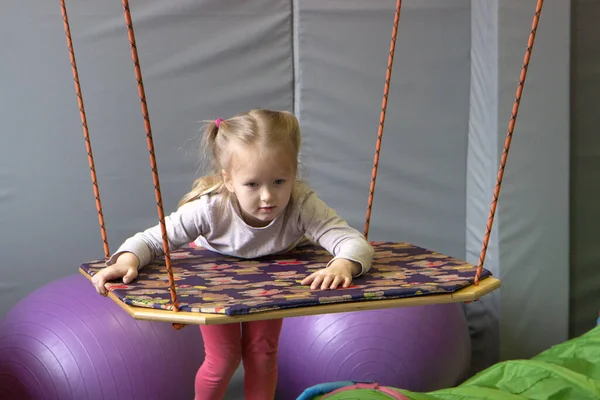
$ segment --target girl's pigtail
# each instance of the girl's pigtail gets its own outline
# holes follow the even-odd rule
[[[207,123],[204,129],[202,137],[202,150],[204,159],[210,161],[211,167],[213,167],[217,159],[216,148],[217,150],[216,142],[219,129],[220,122],[215,121]]]
[[[212,172],[195,180],[190,191],[179,201],[179,208],[187,203],[197,199],[206,194],[212,193],[222,189],[223,183],[217,167],[217,138],[219,131],[220,120],[216,121],[208,122],[205,127],[201,137],[201,157],[206,163],[207,169]]]

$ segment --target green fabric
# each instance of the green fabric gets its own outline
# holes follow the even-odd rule
[[[600,399],[600,325],[585,334],[555,346],[541,353],[530,360],[511,360],[497,364],[479,373],[455,388],[444,389],[423,394],[399,390],[411,400],[501,400],[573,400],[596,400]]]
[[[555,346],[541,353],[530,360],[511,360],[497,364],[481,372],[454,388],[450,388],[424,393],[418,393],[400,389],[396,389],[411,400],[579,400],[600,400],[600,325],[585,334]],[[362,399],[385,400],[390,398],[384,394],[378,393],[371,390],[362,389],[338,393],[332,400],[343,400]]]

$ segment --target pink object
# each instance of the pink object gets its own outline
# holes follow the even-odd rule
[[[389,387],[384,386],[380,386],[376,383],[356,383],[355,385],[347,386],[333,391],[321,397],[323,400],[331,397],[336,394],[357,389],[367,389],[376,390],[380,392],[388,395],[391,399],[402,400],[410,400],[406,396],[399,392]]]
[[[215,123],[218,129],[220,127],[220,123],[224,120],[222,118],[218,118],[215,122]]]
[[[277,353],[278,341],[282,325],[282,319],[267,320],[217,325],[201,325],[200,328],[204,342],[206,356],[204,362],[197,373],[195,381],[195,399],[222,399],[225,394],[229,382],[240,362],[243,362],[245,375],[244,380],[245,399],[250,400],[273,399],[277,382]]]

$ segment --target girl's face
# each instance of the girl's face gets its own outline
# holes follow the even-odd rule
[[[249,225],[255,227],[265,227],[277,217],[282,214],[289,202],[296,174],[294,158],[286,151],[273,151],[262,154],[251,148],[237,148],[231,160],[231,164],[229,170],[222,172],[227,189],[236,196],[242,211],[244,221]]]

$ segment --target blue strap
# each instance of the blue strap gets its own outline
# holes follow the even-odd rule
[[[354,385],[357,383],[353,381],[340,381],[336,382],[329,382],[316,385],[306,389],[306,390],[301,393],[297,400],[312,400],[316,397],[321,395],[326,394],[343,387],[348,386]]]

